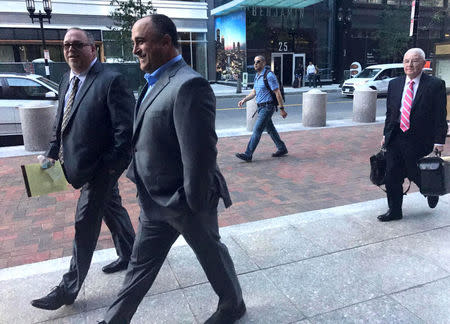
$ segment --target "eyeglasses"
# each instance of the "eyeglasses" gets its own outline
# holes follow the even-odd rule
[[[84,47],[87,46],[91,46],[91,44],[81,43],[65,43],[63,44],[64,50],[69,50],[70,48],[71,47],[76,50],[80,50]]]
[[[421,60],[404,60],[403,63],[407,65],[411,64],[410,63],[414,65],[418,65],[424,62]]]
[[[253,62],[255,63],[253,64],[258,64],[262,61],[258,60]]]

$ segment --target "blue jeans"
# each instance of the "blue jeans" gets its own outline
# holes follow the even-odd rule
[[[253,129],[253,132],[245,152],[246,156],[252,157],[253,153],[255,150],[260,140],[262,134],[265,129],[275,144],[278,150],[286,150],[285,143],[281,139],[273,123],[271,118],[275,110],[275,106],[265,106],[258,109],[258,117]]]

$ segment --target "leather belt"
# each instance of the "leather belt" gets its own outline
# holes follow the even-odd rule
[[[266,102],[262,103],[257,103],[257,107],[263,107],[270,106],[274,106],[276,105],[272,102]]]

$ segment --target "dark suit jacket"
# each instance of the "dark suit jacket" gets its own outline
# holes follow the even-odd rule
[[[118,173],[122,173],[131,160],[131,144],[133,109],[135,102],[134,96],[128,88],[124,77],[119,73],[106,69],[98,60],[89,71],[74,101],[69,122],[63,133],[64,163],[64,169],[68,182],[72,184],[74,188],[78,188],[90,180],[100,168],[111,169]],[[59,104],[54,125],[53,136],[46,155],[57,160],[60,147],[61,131],[61,124],[63,116],[64,98],[69,86],[69,71],[62,78],[59,88]]]
[[[412,106],[410,117],[410,129],[407,131],[412,141],[418,145],[423,150],[429,152],[423,154],[425,155],[432,151],[434,144],[445,144],[446,135],[448,126],[446,120],[446,90],[444,81],[435,77],[429,76],[423,72]],[[384,130],[385,140],[387,147],[392,139],[393,132],[399,128],[400,112],[403,89],[404,88],[406,76],[402,76],[390,81],[388,89],[386,118]]]
[[[217,138],[215,131],[215,96],[207,80],[194,71],[182,60],[169,67],[155,84],[146,98],[142,101],[148,87],[143,89],[136,107],[132,143],[134,147],[132,162],[127,176],[136,183],[142,207],[149,210],[154,218],[166,219],[183,216],[190,213],[203,211],[217,207],[218,197],[223,197],[226,208],[232,204],[224,177],[220,172],[216,162],[217,152],[216,146]]]

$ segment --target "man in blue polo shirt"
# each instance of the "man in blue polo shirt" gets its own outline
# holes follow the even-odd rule
[[[274,157],[280,157],[289,153],[284,143],[281,139],[273,123],[271,118],[278,105],[281,117],[286,118],[287,113],[284,109],[283,100],[276,77],[272,71],[268,72],[267,77],[268,84],[276,96],[278,102],[273,102],[271,94],[264,81],[264,73],[269,67],[265,66],[266,62],[264,56],[259,55],[254,58],[254,67],[257,73],[255,77],[253,90],[245,98],[238,102],[238,106],[241,107],[246,102],[256,97],[256,101],[258,109],[258,117],[254,127],[253,132],[247,147],[245,153],[236,153],[236,157],[247,162],[251,162],[253,154],[260,140],[263,131],[266,130],[277,147],[277,151],[271,155]]]

